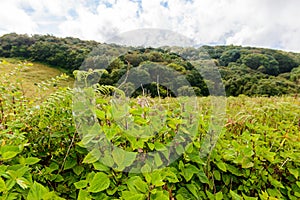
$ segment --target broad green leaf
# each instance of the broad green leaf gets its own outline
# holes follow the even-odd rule
[[[185,146],[185,151],[187,154],[191,154],[193,152],[194,146],[193,148],[193,143],[189,143],[189,144]]]
[[[6,181],[6,186],[7,190],[11,190],[14,186],[16,183],[16,181],[11,179],[10,179]]]
[[[4,160],[8,160],[13,158],[21,152],[17,151],[8,151],[3,153],[2,154],[2,158],[0,159]]]
[[[206,193],[207,196],[209,200],[214,200],[215,198],[215,197],[211,192],[207,190]]]
[[[255,154],[254,153],[254,152],[251,147],[247,147],[242,150],[245,157],[250,157]]]
[[[221,190],[220,192],[216,193],[215,198],[217,200],[223,200],[223,194]]]
[[[178,167],[180,171],[181,169],[181,172],[184,168],[184,164],[182,160],[180,160],[179,163]]]
[[[112,198],[108,196],[107,196],[105,192],[100,192],[102,193],[99,193],[95,195],[91,196],[93,197],[93,200],[111,200]]]
[[[84,167],[77,165],[76,166],[72,168],[73,172],[77,175],[79,176],[84,170]]]
[[[17,177],[22,177],[25,173],[29,172],[30,168],[26,166],[24,166],[20,168],[16,171]]]
[[[96,149],[94,149],[86,155],[83,161],[83,163],[89,163],[87,164],[93,163],[99,160],[100,158],[100,151]]]
[[[112,140],[117,133],[118,133],[118,129],[116,127],[106,126],[108,125],[102,127],[102,128],[105,134],[107,139],[110,140]]]
[[[100,162],[109,167],[113,167],[113,166],[115,163],[113,158],[111,154],[111,151],[107,150],[108,151],[104,152],[103,158],[102,156],[99,161]]]
[[[203,165],[205,165],[205,163],[201,158],[199,154],[200,153],[190,153],[192,154],[188,154],[189,159],[193,162]]]
[[[163,144],[159,142],[155,142],[154,145],[155,145],[155,149],[158,151],[165,151],[166,150],[166,146]]]
[[[10,178],[11,177],[12,180],[16,180],[17,177],[19,177],[16,171],[12,170],[8,170],[5,175],[7,176],[8,174],[9,176],[4,178]]]
[[[277,188],[279,187],[280,188],[284,188],[284,187],[281,182],[275,179],[271,176],[269,174],[268,179],[273,186]]]
[[[90,142],[99,136],[99,134],[95,133],[89,133],[91,134],[87,134],[83,135],[82,140],[81,138],[81,143],[82,147],[87,147],[90,143]]]
[[[198,188],[194,185],[196,184],[187,184],[186,186],[189,191],[198,199],[199,199],[198,190]]]
[[[177,146],[176,145],[176,149],[175,147],[176,152],[178,155],[182,155],[185,151],[184,147],[180,144]]]
[[[86,177],[86,180],[90,183],[93,179],[96,173],[93,171],[89,173],[88,173]]]
[[[221,179],[221,175],[219,171],[218,170],[214,170],[213,173],[215,180],[216,180],[220,181]]]
[[[135,177],[131,177],[127,182],[128,188],[133,191],[138,191],[144,193],[146,193],[149,189],[147,183],[142,180],[141,177],[137,176],[133,176]]]
[[[250,168],[254,166],[254,164],[250,158],[245,157],[244,159],[243,157],[242,164],[242,168],[247,169],[245,168]]]
[[[55,182],[62,182],[64,179],[62,175],[58,174],[57,173],[55,180]]]
[[[64,170],[67,170],[73,168],[75,165],[76,167],[77,161],[73,158],[71,157],[65,160],[67,161],[64,163]]]
[[[59,165],[57,163],[53,162],[49,165],[49,171],[48,172],[50,173],[59,169]]]
[[[243,200],[243,198],[236,193],[234,191],[230,190],[230,194],[233,200]]]
[[[223,174],[222,176],[222,180],[225,185],[228,186],[230,184],[231,178],[229,174]]]
[[[88,182],[86,180],[82,180],[74,183],[76,189],[82,189],[86,187],[87,187]]]
[[[165,174],[166,176],[166,180],[171,183],[175,183],[179,182],[179,181],[176,174],[172,171],[171,170],[170,168],[166,168],[168,169]]]
[[[198,177],[201,183],[209,184],[209,180],[202,168],[200,168],[198,173],[195,174],[198,176]]]
[[[276,154],[275,152],[264,152],[263,151],[262,156],[270,162],[272,163],[274,160],[274,156],[275,158]]]
[[[300,181],[296,181],[297,186],[300,188]]]
[[[11,194],[10,192],[6,198],[6,200],[13,200],[18,199],[19,196],[20,198],[20,194],[19,194],[15,192],[11,192]]]
[[[25,164],[32,165],[38,163],[41,159],[34,157],[29,157],[25,159]]]
[[[25,158],[22,156],[19,157],[19,162],[21,165],[25,165]]]
[[[88,191],[84,190],[80,190],[78,196],[78,200],[91,200],[92,199]]]
[[[147,144],[150,150],[152,151],[155,147],[156,146],[152,143],[150,143],[148,142]]]
[[[226,164],[224,162],[220,161],[219,161],[217,162],[216,163],[217,167],[223,171],[226,172],[227,171]]]
[[[227,165],[227,167],[228,171],[229,171],[233,174],[237,176],[242,176],[243,174],[244,173],[240,172],[240,170],[234,166],[231,165]]]
[[[5,181],[0,177],[0,192],[2,192],[6,191],[7,188],[6,187]]]
[[[252,197],[246,196],[243,192],[242,196],[243,195],[244,200],[258,200],[258,197]]]
[[[154,194],[151,194],[150,196],[150,200],[167,200],[171,199],[169,197],[169,195],[167,191],[159,191]]]
[[[97,110],[99,109],[95,110],[95,111],[97,118],[102,119],[100,120],[105,120],[105,112],[101,110]]]
[[[94,163],[93,164],[93,165],[95,169],[96,170],[106,172],[110,170],[110,168],[100,162],[96,162]]]
[[[233,149],[228,149],[224,151],[223,158],[225,160],[231,161],[235,159],[236,153],[237,152]]]
[[[6,171],[8,167],[9,166],[1,165],[0,166],[0,175],[4,174]]]
[[[136,156],[136,153],[134,152],[129,152],[125,151],[120,148],[115,148],[112,152],[113,159],[116,164],[117,164],[118,168],[118,170],[122,170],[126,167],[130,166],[135,160]]]
[[[107,194],[111,196],[115,194],[119,189],[119,187],[113,187],[115,188],[110,189],[112,188],[108,188],[106,191]]]
[[[299,176],[299,169],[289,168],[288,169],[289,171],[297,180]]]
[[[137,124],[142,126],[147,124],[148,121],[145,119],[139,116],[134,116],[134,122]]]
[[[189,181],[192,177],[193,175],[199,173],[200,170],[195,166],[193,165],[187,164],[186,166],[185,164],[185,168],[182,170],[182,174],[185,179],[187,180],[185,181]]]
[[[88,189],[89,192],[95,193],[100,192],[108,188],[110,184],[110,181],[108,177],[105,173],[101,172],[97,172],[90,183],[90,187]]]
[[[122,199],[127,200],[145,200],[146,198],[147,197],[143,194],[140,194],[135,192],[129,191],[122,191]]]
[[[157,170],[158,171],[155,171],[151,173],[151,178],[152,184],[158,187],[161,186],[163,186],[165,183],[161,175],[161,172]]]
[[[195,199],[193,195],[184,187],[180,187],[178,191],[176,191],[176,200],[186,200]]]
[[[282,198],[282,196],[281,192],[277,189],[273,188],[275,189],[268,188],[267,191],[271,198],[272,197],[277,197]]]
[[[18,178],[17,177],[16,181],[19,186],[23,189],[25,190],[26,189],[30,186],[30,182],[26,179],[22,177]]]
[[[54,193],[56,192],[51,191],[53,192],[48,192],[43,196],[43,200],[65,200],[65,199],[60,197],[56,194]]]
[[[42,185],[40,183],[34,182],[32,186],[31,186],[27,196],[27,199],[42,200],[44,195],[48,193],[48,189],[46,188]]]
[[[176,197],[177,200],[186,200],[186,198],[183,198],[185,197],[181,194],[177,194]]]
[[[157,152],[154,156],[154,160],[157,167],[161,166],[163,163],[163,162],[159,154]]]

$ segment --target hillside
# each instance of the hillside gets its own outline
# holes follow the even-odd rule
[[[287,199],[296,200],[300,199],[300,98],[299,94],[300,62],[300,54],[267,49],[233,46],[205,46],[196,49],[175,47],[147,48],[137,48],[103,44],[71,38],[58,38],[51,36],[31,36],[10,34],[0,37],[0,199],[53,199],[57,200],[76,199],[172,200],[224,199],[267,200]],[[187,97],[191,91],[200,96],[209,96],[208,86],[213,86],[217,91],[221,87],[220,83],[210,78],[215,75],[211,69],[219,69],[227,94],[238,97],[211,96],[207,97]],[[74,79],[66,76],[62,71],[89,79],[81,79],[84,86],[93,81],[115,86],[95,85],[83,89],[57,86],[73,86]],[[120,88],[133,97],[147,92],[152,96],[176,96],[176,92],[186,96],[175,98],[151,98],[147,95],[136,98],[124,98],[123,94],[111,96],[111,91],[119,91]],[[186,87],[177,87],[186,80],[190,85]],[[140,80],[150,83],[139,87]],[[248,97],[240,94],[252,96],[273,96],[271,97]],[[77,69],[89,71],[81,73]],[[96,79],[101,73],[101,80]]]
[[[136,96],[145,91],[154,96],[158,94],[162,96],[174,95],[183,91],[192,91],[199,96],[205,96],[209,95],[207,84],[212,84],[215,87],[221,87],[221,83],[211,81],[207,83],[205,79],[199,72],[199,68],[203,71],[209,72],[213,66],[217,66],[222,77],[222,81],[227,95],[236,96],[243,94],[250,96],[269,96],[289,94],[298,94],[300,90],[300,54],[269,49],[235,46],[204,46],[197,48],[176,48],[172,47],[152,48],[137,48],[114,45],[102,44],[92,41],[85,41],[75,38],[59,38],[49,35],[35,35],[31,36],[23,35],[18,35],[13,33],[5,35],[0,38],[0,57],[20,58],[45,63],[55,67],[63,69],[71,73],[75,70],[79,69],[100,68],[105,69],[100,80],[100,84],[105,84],[118,86],[118,84],[127,71],[135,68],[136,79],[140,79],[153,81],[154,78],[146,67],[141,70],[142,66],[153,63],[157,66],[166,66],[184,76],[189,83],[188,87],[184,86],[173,91],[167,89],[171,82],[180,82],[181,80],[171,79],[165,81],[164,86],[160,86],[159,94],[155,83],[150,83],[141,89],[135,83],[128,81],[125,86],[128,91],[135,91],[131,96]],[[113,62],[108,63],[108,57],[113,58]],[[199,66],[194,66],[195,61],[199,62]]]
[[[4,58],[0,58],[0,68],[1,74],[0,82],[6,82],[10,84],[14,84],[22,93],[24,95],[28,97],[42,97],[45,95],[55,91],[59,86],[66,87],[72,87],[73,85],[74,79],[65,75],[61,70],[49,66],[44,64],[33,62],[28,62],[24,60],[18,59]]]

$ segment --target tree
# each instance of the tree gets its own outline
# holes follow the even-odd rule
[[[241,55],[239,50],[235,49],[231,49],[233,50],[230,50],[223,52],[220,58],[220,64],[223,66],[229,66],[227,65],[231,62],[235,62],[239,59]]]
[[[299,85],[300,85],[300,66],[298,67],[293,69],[291,72],[290,78],[291,80],[292,81]]]
[[[249,54],[242,57],[242,63],[246,65],[251,68],[251,69],[261,71],[259,72],[265,73],[271,75],[278,75],[279,73],[279,69],[278,64],[279,64],[272,56],[256,53],[251,53],[253,54]]]
[[[298,66],[297,62],[293,59],[287,55],[284,54],[279,52],[276,52],[271,55],[277,60],[279,68],[279,73],[282,73],[289,72],[294,68]]]

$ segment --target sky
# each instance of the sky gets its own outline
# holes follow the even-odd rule
[[[25,34],[48,34],[60,37],[64,37],[71,36],[86,40],[95,40],[101,42],[105,42],[117,35],[136,30],[145,29],[161,29],[168,30],[182,35],[194,41],[195,45],[234,45],[251,46],[280,49],[288,51],[300,52],[300,0],[0,0],[0,6],[1,10],[0,15],[0,35],[13,32]]]

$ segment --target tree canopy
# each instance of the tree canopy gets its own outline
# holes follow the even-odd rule
[[[126,89],[131,92],[131,96],[137,96],[148,91],[153,96],[170,96],[179,94],[187,95],[192,93],[201,96],[205,96],[210,95],[209,91],[209,87],[218,88],[223,84],[227,95],[237,96],[243,94],[251,96],[295,94],[300,92],[299,80],[300,64],[300,53],[285,52],[278,50],[236,46],[204,46],[197,48],[164,47],[158,48],[140,48],[121,46],[113,44],[103,44],[93,41],[84,41],[73,37],[61,38],[50,35],[33,35],[31,36],[12,33],[0,36],[0,57],[16,57],[32,61],[41,62],[64,70],[72,74],[73,70],[84,69],[103,69],[103,73],[99,81],[102,84],[113,85],[118,86],[125,77],[129,75],[131,79],[121,86],[128,88]],[[206,80],[203,73],[212,76],[211,71],[216,66],[222,76],[222,82],[218,83],[213,80]],[[142,80],[146,83],[144,86],[136,80]],[[168,77],[163,80],[158,81],[159,77]]]

